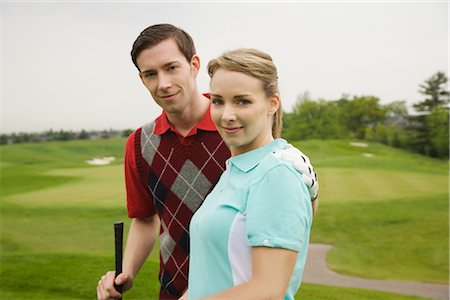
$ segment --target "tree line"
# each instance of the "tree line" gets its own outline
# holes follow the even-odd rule
[[[421,101],[414,104],[414,113],[409,113],[405,101],[397,101],[384,105],[380,104],[379,98],[372,96],[353,96],[343,95],[339,100],[311,99],[308,93],[300,95],[292,111],[285,114],[284,122],[283,137],[291,141],[310,139],[356,139],[377,142],[434,157],[443,158],[449,158],[449,92],[447,87],[448,79],[445,73],[439,71],[419,85],[419,91],[425,98]],[[121,130],[88,131],[82,130],[78,132],[61,130],[57,131],[51,130],[40,133],[24,133],[0,134],[0,145],[15,143],[29,143],[54,140],[63,141],[78,139],[92,139],[118,137],[127,137],[132,131],[131,129]]]
[[[289,140],[322,139],[334,139],[347,138],[378,142],[391,146],[405,149],[429,156],[440,158],[449,158],[449,92],[447,86],[448,79],[445,73],[439,71],[419,85],[419,92],[424,96],[423,100],[413,105],[414,113],[409,113],[405,101],[397,101],[384,105],[380,104],[379,98],[372,96],[351,96],[345,95],[337,100],[311,99],[308,93],[300,95],[291,113],[285,113],[283,137]]]
[[[111,129],[107,130],[97,130],[87,131],[83,129],[81,131],[61,130],[56,131],[52,129],[43,132],[31,133],[23,132],[7,134],[0,134],[0,145],[14,144],[21,143],[36,143],[48,141],[65,141],[74,140],[97,139],[103,139],[121,137],[126,137],[134,131],[130,129],[122,130],[115,130]]]

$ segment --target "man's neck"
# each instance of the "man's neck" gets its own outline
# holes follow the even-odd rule
[[[180,113],[166,113],[167,117],[169,121],[172,125],[182,136],[186,136],[195,126],[203,117],[207,111],[210,105],[210,101],[204,96],[199,94],[190,105],[186,107],[184,111]]]

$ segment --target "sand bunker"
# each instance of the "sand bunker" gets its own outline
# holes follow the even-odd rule
[[[352,146],[359,147],[367,148],[368,146],[368,144],[367,143],[359,142],[350,142],[351,147]]]
[[[115,160],[115,157],[104,157],[100,158],[94,158],[90,160],[88,160],[85,162],[91,165],[107,165],[111,163],[111,162]]]

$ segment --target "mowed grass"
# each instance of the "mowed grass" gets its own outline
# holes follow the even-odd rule
[[[312,229],[312,241],[334,245],[328,256],[328,264],[331,269],[344,274],[371,278],[409,280],[439,283],[448,283],[449,275],[449,218],[449,194],[448,161],[437,160],[405,152],[378,144],[370,144],[366,147],[352,147],[348,141],[337,140],[324,142],[318,141],[307,141],[294,144],[310,157],[319,175],[320,191],[320,208]]]
[[[398,198],[387,201],[380,201],[329,205],[325,203],[320,208],[320,214],[317,218],[317,227],[313,231],[313,240],[334,245],[328,255],[328,264],[330,268],[340,273],[354,276],[383,279],[394,279],[420,281],[439,283],[448,283],[448,219],[448,199],[447,195],[419,198]]]
[[[5,196],[39,189],[69,182],[83,178],[69,173],[64,176],[58,176],[47,174],[46,171],[63,168],[74,168],[78,167],[87,168],[91,167],[85,161],[96,157],[113,156],[117,159],[112,164],[119,164],[123,162],[124,139],[101,139],[89,141],[84,140],[65,142],[52,142],[33,144],[15,144],[0,147],[0,177],[1,183],[0,196]]]
[[[125,234],[130,223],[126,216],[122,161],[125,139],[78,141],[29,145],[10,145],[1,147],[1,211],[0,232],[1,236],[0,287],[0,299],[94,299],[96,283],[103,273],[114,268],[113,221],[125,220]],[[436,160],[410,154],[380,145],[369,145],[368,149],[350,146],[348,141],[309,141],[295,144],[310,157],[319,174],[320,184],[320,209],[313,226],[312,241],[334,244],[327,261],[333,269],[346,274],[375,278],[388,278],[448,283],[448,162]],[[305,299],[422,299],[364,290],[304,284],[296,298]],[[126,299],[155,299],[157,294],[158,254],[154,251],[136,279],[134,288],[126,294]],[[90,166],[84,162],[92,157],[115,156],[117,160],[110,166]],[[374,157],[363,156],[370,151]],[[24,182],[22,174],[29,176]]]

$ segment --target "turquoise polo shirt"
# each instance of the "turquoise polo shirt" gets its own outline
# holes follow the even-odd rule
[[[249,281],[252,277],[252,266],[251,247],[261,246],[288,249],[298,252],[297,262],[284,299],[293,299],[300,285],[306,259],[312,220],[312,209],[308,190],[301,178],[301,174],[296,171],[291,164],[276,157],[273,152],[284,148],[287,143],[284,139],[277,139],[262,147],[231,158],[226,161],[226,169],[215,187],[194,215],[190,224],[190,252],[188,285],[189,299],[197,299],[211,295]]]

